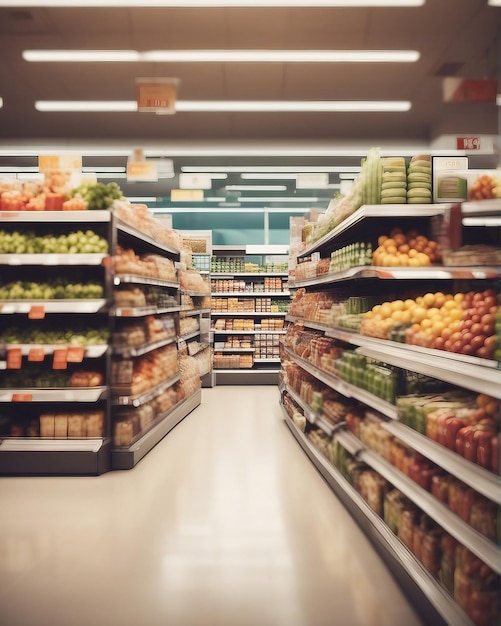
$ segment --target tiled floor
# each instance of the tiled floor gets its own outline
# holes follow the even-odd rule
[[[227,387],[202,390],[202,404],[131,471],[115,472],[96,477],[0,478],[0,626],[417,626],[421,623],[373,548],[311,464],[282,421],[276,387]]]

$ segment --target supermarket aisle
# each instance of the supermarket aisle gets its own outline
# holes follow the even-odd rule
[[[134,470],[84,478],[0,478],[0,625],[5,626],[320,626],[419,626],[418,620],[378,556],[303,453],[282,421],[276,387],[220,387],[202,390],[202,405],[175,428]]]

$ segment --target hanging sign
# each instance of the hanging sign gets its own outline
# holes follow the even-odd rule
[[[38,160],[38,164],[39,172],[41,173],[57,171],[71,171],[80,173],[82,168],[82,155],[64,154],[55,155],[39,155]]]
[[[129,161],[127,164],[127,182],[158,182],[158,170],[156,162],[144,161]]]
[[[190,189],[192,190],[182,189],[171,189],[171,201],[176,202],[199,202],[204,200],[204,194],[203,190],[198,190]]]
[[[467,150],[471,151],[476,150],[481,150],[481,137],[457,137],[456,140],[457,150]]]
[[[452,77],[445,77],[442,81],[443,98],[444,102],[453,103],[496,103],[497,91],[497,81],[486,79],[471,79]]]
[[[137,98],[137,107],[139,112],[151,112],[167,114],[175,114],[175,108],[177,88],[179,80],[175,78],[136,78]]]

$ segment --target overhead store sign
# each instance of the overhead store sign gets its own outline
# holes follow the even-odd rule
[[[481,137],[457,137],[456,142],[458,150],[481,150]]]
[[[181,189],[212,189],[212,177],[207,174],[192,174],[181,173],[179,176],[179,185]]]
[[[175,78],[136,78],[137,100],[137,109],[141,112],[152,112],[162,114],[173,114],[176,112],[175,107],[176,101],[177,87],[179,80]]]
[[[442,82],[443,98],[444,102],[453,103],[496,103],[497,93],[497,81],[488,79],[471,79],[452,77],[445,77]]]
[[[81,172],[82,166],[82,159],[81,155],[76,155],[62,154],[60,155],[39,155],[38,160],[38,164],[39,172],[41,173],[57,171],[64,171]]]
[[[328,188],[329,182],[329,175],[326,173],[301,173],[296,175],[296,189],[321,189]]]
[[[158,168],[156,162],[142,161],[129,161],[127,164],[127,182],[158,182]]]
[[[199,202],[204,200],[204,194],[203,190],[194,190],[176,189],[172,189],[171,192],[171,201],[176,202]]]

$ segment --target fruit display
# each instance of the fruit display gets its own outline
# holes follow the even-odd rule
[[[107,344],[109,337],[109,331],[107,327],[93,328],[89,326],[79,325],[60,327],[49,323],[42,325],[38,319],[36,325],[28,327],[22,326],[8,326],[0,330],[0,344],[55,344],[85,346],[89,346]]]
[[[374,266],[400,267],[421,267],[428,266],[437,262],[440,260],[440,253],[438,243],[420,234],[415,230],[411,230],[405,233],[399,228],[393,228],[388,235],[381,235],[378,239],[378,246],[372,256],[372,262]]]
[[[364,314],[360,334],[388,339],[393,328],[403,325],[409,325],[405,330],[405,343],[490,359],[498,356],[499,335],[496,329],[496,321],[500,316],[500,308],[497,304],[496,292],[492,289],[487,289],[481,292],[474,292],[447,294],[440,292],[429,292],[414,299],[388,301],[375,306],[368,312]]]
[[[85,283],[72,283],[66,280],[60,278],[46,282],[39,282],[23,281],[19,280],[7,283],[0,286],[0,300],[44,300],[67,299],[99,299],[103,297],[104,293],[104,288],[102,284],[93,282]]]
[[[380,200],[381,204],[405,204],[407,200],[407,176],[405,159],[402,157],[386,157],[381,159],[381,185]]]
[[[71,181],[70,172],[63,171],[46,172],[43,183],[32,181],[27,181],[23,183],[16,181],[12,183],[1,185],[0,190],[0,211],[38,211],[69,210],[108,209],[115,199],[122,199],[122,193],[118,185],[113,182],[107,184],[99,183],[71,188]]]
[[[473,201],[496,198],[501,198],[501,176],[499,175],[482,174],[468,186],[468,199]]]
[[[104,210],[109,209],[112,205],[114,200],[122,198],[122,193],[118,184],[114,182],[106,183],[95,183],[87,185],[82,185],[70,191],[70,198],[74,198],[82,200],[85,204],[87,209],[92,210]]]
[[[432,202],[432,195],[431,186],[432,182],[431,165],[431,158],[428,154],[412,156],[407,171],[407,203],[412,204],[428,204]]]
[[[0,254],[50,254],[105,253],[108,251],[108,244],[106,239],[98,235],[93,231],[89,229],[85,231],[80,230],[61,235],[47,234],[41,236],[31,231],[24,232],[0,230]]]

